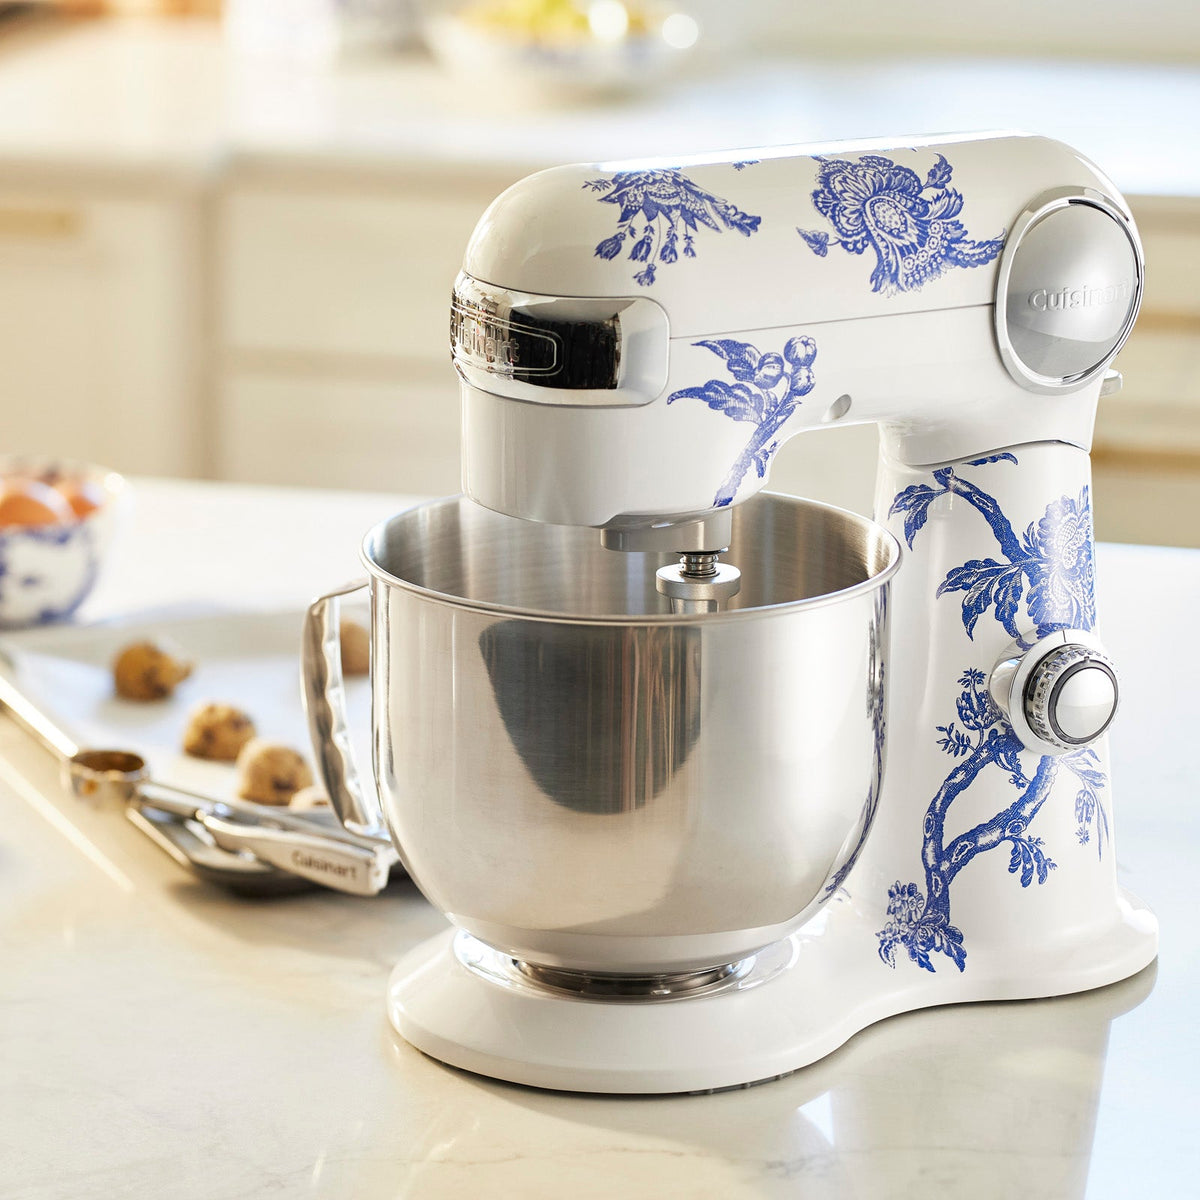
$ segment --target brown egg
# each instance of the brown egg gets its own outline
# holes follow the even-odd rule
[[[37,526],[73,522],[76,518],[68,500],[55,489],[39,481],[28,479],[12,479],[4,482],[0,491],[0,527]]]
[[[85,480],[61,481],[55,485],[55,489],[66,499],[76,518],[83,519],[102,506],[105,501],[105,493],[96,483]]]

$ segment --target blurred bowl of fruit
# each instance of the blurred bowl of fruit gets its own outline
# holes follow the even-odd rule
[[[108,548],[126,485],[121,475],[98,466],[65,459],[29,456],[0,456],[0,629],[15,629],[70,618],[93,588]]]
[[[472,97],[480,85],[494,84],[505,88],[505,99],[524,92],[534,97],[550,94],[587,98],[629,91],[661,79],[684,60],[701,32],[693,17],[669,3],[633,0],[468,0],[429,16],[424,25],[425,38],[434,56],[453,74],[470,83]]]

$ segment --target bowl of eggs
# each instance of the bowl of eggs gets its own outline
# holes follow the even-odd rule
[[[99,466],[69,460],[28,456],[0,456],[0,630],[21,628],[66,619],[76,611],[93,588],[112,535],[120,499],[127,485],[120,475]]]

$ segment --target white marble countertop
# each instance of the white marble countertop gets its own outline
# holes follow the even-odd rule
[[[634,1099],[552,1094],[496,1083],[443,1067],[406,1046],[387,1025],[382,998],[390,965],[444,922],[405,881],[373,900],[320,891],[275,900],[242,901],[192,879],[114,814],[83,808],[60,793],[50,759],[10,722],[0,718],[0,1127],[4,1195],[12,1200],[289,1197],[386,1198],[694,1198],[831,1197],[1065,1200],[1192,1195],[1199,1175],[1200,1044],[1195,1017],[1200,955],[1192,889],[1200,840],[1192,759],[1200,653],[1188,635],[1200,589],[1200,552],[1103,545],[1098,558],[1105,637],[1123,672],[1126,699],[1113,740],[1120,878],[1156,908],[1162,925],[1161,960],[1135,979],[1092,993],[1050,1001],[966,1006],[908,1014],[868,1029],[823,1062],[772,1084],[712,1096]],[[91,620],[176,607],[297,609],[313,591],[354,573],[360,533],[403,502],[397,498],[139,480],[131,526],[85,615]]]
[[[0,160],[10,181],[22,170],[160,175],[199,182],[234,167],[394,171],[501,171],[511,176],[556,162],[689,153],[727,147],[837,140],[902,132],[1018,128],[1060,137],[1102,164],[1126,195],[1200,197],[1200,68],[1165,64],[1109,63],[1034,57],[776,58],[714,55],[666,86],[620,103],[518,107],[508,98],[463,88],[419,54],[360,60],[331,69],[242,58],[228,53],[213,23],[105,21],[19,38],[0,46]]]

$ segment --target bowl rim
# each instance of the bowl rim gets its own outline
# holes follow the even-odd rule
[[[458,610],[554,624],[636,628],[646,626],[685,626],[773,618],[792,613],[833,606],[886,588],[905,556],[899,540],[880,523],[847,509],[824,502],[772,491],[761,491],[751,498],[767,498],[832,513],[859,524],[880,538],[890,557],[884,566],[860,582],[843,589],[779,603],[709,613],[675,614],[565,613],[561,611],[521,607],[486,601],[472,600],[413,583],[387,571],[371,556],[370,547],[384,527],[414,510],[475,502],[462,493],[418,503],[382,519],[369,529],[360,545],[359,558],[371,578],[372,592],[376,582],[410,593],[428,602]]]

